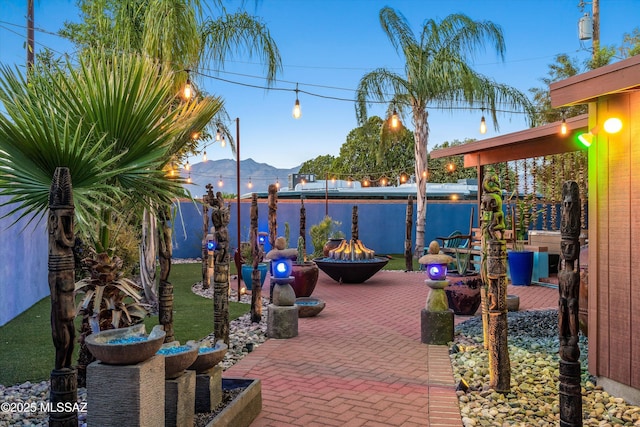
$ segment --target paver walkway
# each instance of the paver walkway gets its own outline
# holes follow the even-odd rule
[[[322,272],[313,296],[324,300],[327,305],[317,317],[299,319],[299,337],[283,340],[269,339],[224,373],[225,377],[259,378],[262,382],[263,408],[251,427],[318,426],[337,426],[341,427],[376,426],[462,426],[447,346],[426,345],[420,342],[420,311],[424,306],[428,292],[425,273],[381,271],[363,284],[338,284]],[[557,303],[557,290],[539,286],[519,287],[509,286],[509,292],[520,296],[521,309],[551,308]],[[456,318],[456,323],[467,318]]]

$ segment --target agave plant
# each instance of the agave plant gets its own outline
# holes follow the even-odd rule
[[[83,261],[85,268],[89,273],[89,277],[78,281],[75,286],[76,295],[84,295],[77,308],[77,314],[83,316],[83,320],[88,322],[93,333],[103,330],[130,326],[141,322],[148,313],[148,307],[141,303],[143,296],[142,287],[130,279],[124,277],[121,271],[123,263],[118,256],[109,257],[106,253],[97,253],[93,252],[91,257],[85,258]]]

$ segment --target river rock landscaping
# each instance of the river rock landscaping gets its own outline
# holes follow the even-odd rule
[[[481,315],[458,324],[450,355],[456,383],[464,380],[469,388],[466,392],[462,390],[457,391],[464,426],[558,426],[560,419],[559,411],[558,382],[559,345],[557,315],[556,309],[542,311],[508,312],[508,333],[511,368],[511,393],[502,394],[486,387],[489,382],[488,353],[483,347]],[[640,407],[627,404],[623,399],[612,396],[595,383],[595,379],[587,373],[587,338],[581,334],[580,341],[582,375],[583,415],[584,426],[640,426]]]

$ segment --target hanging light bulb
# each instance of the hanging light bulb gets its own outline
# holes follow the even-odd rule
[[[350,187],[352,183],[352,178],[350,177],[348,177],[347,181],[347,185]]]
[[[221,140],[221,147],[225,148],[224,147],[226,146],[226,141],[224,135],[222,135]]]
[[[248,184],[247,184],[249,189],[251,189],[253,186],[252,181],[250,176],[249,179]]]
[[[426,180],[428,173],[427,175],[427,171],[425,169],[422,173],[422,178],[425,178]]]
[[[196,132],[192,133],[191,137],[194,141],[198,139],[200,137],[200,133]]]
[[[222,175],[221,175],[219,180],[218,182],[218,186],[220,187],[224,186],[223,185]]]
[[[185,169],[186,171],[190,171],[191,167],[191,166],[188,160],[187,160],[185,165]]]
[[[562,119],[560,131],[561,135],[566,135],[568,130],[567,131],[567,126],[566,119],[563,117]]]
[[[280,186],[279,180],[276,176],[276,183],[275,181],[276,188],[278,188],[279,190]]]
[[[365,178],[363,184],[365,187],[368,186],[369,186],[369,179],[367,178]]]
[[[193,183],[192,182],[192,179],[190,175],[189,173],[189,175],[186,182],[189,184]]]
[[[381,186],[386,186],[387,182],[386,177],[382,177],[381,180]]]
[[[190,100],[192,96],[192,90],[190,78],[190,70],[186,69],[188,70],[184,70],[187,72],[187,79],[185,85],[183,89],[183,96],[185,100]]]
[[[298,90],[298,84],[296,84],[296,88],[295,91],[296,95],[296,99],[292,113],[292,114],[295,119],[299,119],[301,116],[301,110],[300,103],[298,97],[299,88]]]
[[[487,130],[486,125],[486,121],[484,115],[484,108],[482,108],[482,115],[480,125],[480,132],[481,134],[485,134]]]
[[[392,129],[396,129],[399,127],[400,123],[399,117],[398,116],[397,111],[395,107],[395,102],[393,112],[390,119],[390,126]]]
[[[447,164],[447,170],[450,174],[451,173],[455,171],[455,164],[451,163]]]
[[[203,162],[207,162],[207,159],[206,146],[203,152]]]
[[[221,139],[221,132],[218,126],[217,128],[215,138],[216,141],[220,141]]]

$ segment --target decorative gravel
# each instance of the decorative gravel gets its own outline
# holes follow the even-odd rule
[[[480,316],[472,318],[457,326],[455,341],[450,355],[456,382],[464,379],[469,386],[469,391],[457,391],[464,426],[559,426],[560,414],[558,391],[559,338],[556,310],[523,312],[508,312],[509,353],[511,365],[511,391],[503,395],[489,388],[488,355],[482,344],[482,324]],[[587,372],[587,338],[581,335],[579,343],[581,353],[583,410],[583,425],[588,426],[613,426],[617,425],[640,426],[640,407],[627,404],[623,399],[614,397],[603,390]]]

